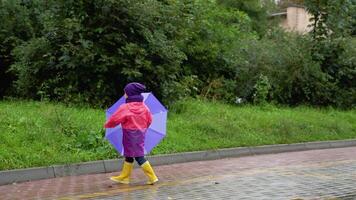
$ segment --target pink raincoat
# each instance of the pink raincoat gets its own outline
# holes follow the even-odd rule
[[[152,121],[152,116],[149,110],[146,105],[142,102],[132,102],[121,105],[118,109],[109,119],[105,124],[105,128],[111,128],[115,127],[120,124],[122,125],[123,134],[123,138],[124,156],[127,157],[137,157],[144,156],[144,148],[145,134],[147,129],[150,125]]]

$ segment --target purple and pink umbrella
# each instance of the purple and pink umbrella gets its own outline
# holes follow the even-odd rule
[[[143,101],[148,108],[152,114],[152,122],[150,126],[147,130],[145,137],[145,147],[144,145],[145,154],[148,154],[155,146],[159,144],[161,140],[165,137],[166,133],[167,110],[160,102],[152,93],[141,93],[144,98]],[[121,125],[114,128],[108,128],[107,127],[105,137],[114,147],[121,155],[124,155],[124,150],[122,142],[122,138],[123,134]],[[125,103],[125,99],[126,98],[122,97],[106,111],[106,119],[108,120],[112,114],[114,114],[117,109],[123,104]]]

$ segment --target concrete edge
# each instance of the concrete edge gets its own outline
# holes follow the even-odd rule
[[[349,140],[330,141],[318,142],[313,142],[289,144],[265,145],[266,146],[246,147],[232,148],[212,150],[181,153],[170,154],[150,156],[147,156],[147,158],[153,166],[196,161],[213,160],[234,157],[238,157],[254,155],[279,153],[297,151],[301,151],[321,149],[332,148],[339,148],[356,146],[356,139],[351,139]],[[123,159],[102,160],[64,165],[58,165],[43,167],[0,171],[0,185],[12,184],[13,183],[60,177],[67,176],[101,173],[115,172],[119,170]],[[135,167],[139,167],[136,164]]]
[[[97,173],[104,173],[106,172],[104,162],[105,161],[101,160],[99,161],[95,161],[79,163],[72,164],[66,165],[58,165],[52,166],[53,168],[55,178],[56,177],[70,176],[75,175],[79,175]]]

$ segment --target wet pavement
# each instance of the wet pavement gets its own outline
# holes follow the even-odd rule
[[[66,177],[0,186],[0,200],[27,199],[101,199],[105,200],[118,199],[128,200],[139,199],[163,199],[167,200],[176,199],[269,199],[275,199],[312,199],[349,200],[356,199],[356,147],[317,150],[253,156],[209,161],[192,162],[154,167],[157,175],[160,179],[159,183],[152,186],[144,185],[146,178],[141,169],[134,169],[131,185],[122,185],[113,183],[107,178],[118,173],[86,175],[80,176]]]

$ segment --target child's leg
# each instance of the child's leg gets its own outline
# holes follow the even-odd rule
[[[144,156],[140,157],[135,157],[135,159],[140,166],[146,162],[147,161]]]
[[[125,161],[129,163],[133,163],[134,162],[134,158],[132,157],[125,157]]]
[[[135,157],[136,161],[139,163],[143,170],[146,175],[149,179],[147,183],[148,184],[152,185],[153,184],[157,182],[158,180],[158,179],[153,170],[149,162],[142,156],[143,157]]]
[[[110,178],[113,181],[125,184],[129,184],[130,180],[130,176],[133,168],[133,163],[134,159],[131,157],[126,157],[124,163],[123,162],[123,167],[120,175],[118,176],[114,176]]]

